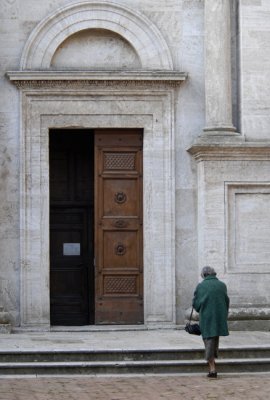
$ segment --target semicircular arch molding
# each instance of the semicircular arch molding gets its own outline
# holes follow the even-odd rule
[[[63,41],[73,34],[86,29],[105,29],[117,33],[129,42],[136,52],[141,62],[142,69],[149,70],[154,69],[173,70],[173,64],[169,49],[164,39],[159,31],[156,27],[148,18],[141,14],[126,7],[109,2],[98,1],[89,1],[87,2],[79,3],[59,9],[52,15],[41,21],[31,34],[26,44],[22,54],[20,66],[21,70],[45,70],[50,69],[52,59],[57,49]]]

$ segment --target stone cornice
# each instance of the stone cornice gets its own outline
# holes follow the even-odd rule
[[[77,86],[75,87],[96,86],[105,85],[105,86],[150,85],[163,85],[176,86],[187,79],[187,73],[176,71],[164,71],[157,70],[153,71],[11,71],[6,73],[6,74],[10,81],[20,88],[41,87],[55,87],[59,86],[63,87]]]
[[[246,160],[261,161],[263,160],[270,161],[270,142],[232,142],[200,144],[195,144],[186,150],[199,162],[201,161],[224,160],[239,160],[237,161]]]

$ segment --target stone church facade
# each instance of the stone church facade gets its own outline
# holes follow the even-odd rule
[[[29,0],[1,0],[0,15],[1,72],[0,125],[0,213],[1,229],[0,305],[14,328],[47,330],[56,325],[141,325],[147,328],[173,328],[184,323],[202,267],[211,264],[228,287],[231,302],[230,323],[233,329],[269,329],[270,311],[270,52],[270,2],[266,0],[131,0],[98,1],[48,0],[40,2]]]

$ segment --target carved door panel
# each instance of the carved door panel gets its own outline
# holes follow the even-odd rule
[[[142,207],[142,130],[97,130],[95,134],[95,258],[96,267],[95,319],[96,324],[132,324],[143,323],[143,240],[142,235],[143,229],[142,224],[143,220]]]

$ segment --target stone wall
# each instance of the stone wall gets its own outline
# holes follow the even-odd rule
[[[200,139],[206,143],[201,149],[195,146],[206,125],[205,100],[209,100],[208,89],[216,78],[216,69],[211,72],[211,63],[205,68],[205,26],[206,16],[203,10],[212,3],[208,0],[114,0],[113,4],[123,6],[147,18],[151,27],[159,33],[167,47],[174,70],[188,72],[188,79],[174,90],[173,120],[174,153],[172,158],[175,175],[174,187],[175,205],[175,277],[176,323],[183,323],[186,309],[190,306],[194,288],[199,278],[199,271],[203,263],[211,263],[228,285],[234,308],[240,310],[233,315],[241,315],[241,308],[257,306],[257,313],[264,306],[269,306],[270,299],[267,291],[269,274],[269,266],[265,261],[268,255],[269,234],[267,222],[269,167],[269,157],[263,145],[248,149],[247,142],[268,142],[270,135],[269,103],[270,15],[270,2],[266,0],[230,0],[232,8],[231,22],[232,34],[232,67],[233,121],[242,142],[233,149],[234,159],[226,149],[228,161],[222,155],[222,143],[210,162],[207,154],[215,143],[216,137]],[[24,122],[20,99],[20,91],[7,79],[6,72],[19,70],[22,66],[25,45],[40,22],[57,13],[57,9],[81,2],[69,0],[1,0],[0,15],[0,43],[1,53],[0,76],[0,178],[0,251],[1,257],[0,280],[0,304],[9,312],[13,325],[20,325],[22,277],[21,254],[26,250],[21,248],[20,239],[22,199],[20,193],[22,189],[20,153],[24,151],[21,138]],[[117,32],[112,33],[103,27],[89,29],[82,25],[80,33],[73,32],[61,44],[52,56],[51,64],[47,68],[56,71],[97,69],[105,71],[111,68],[126,71],[138,70],[143,67],[137,50]],[[147,55],[147,46],[145,42],[141,47],[141,53]],[[186,151],[193,146],[193,156]],[[98,57],[92,61],[98,48]],[[252,288],[255,276],[256,290]],[[151,64],[151,54],[146,61]],[[247,150],[238,150],[241,146]]]

